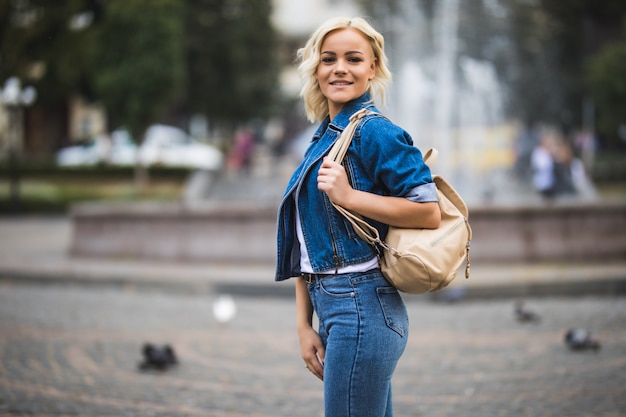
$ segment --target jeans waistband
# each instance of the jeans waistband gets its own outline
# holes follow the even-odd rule
[[[336,274],[326,274],[306,273],[301,273],[301,276],[304,281],[310,284],[314,281],[317,280],[323,279],[329,277],[336,276]]]

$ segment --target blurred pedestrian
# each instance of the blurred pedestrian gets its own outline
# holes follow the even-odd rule
[[[572,165],[575,160],[571,146],[562,138],[561,138],[555,142],[552,152],[554,167],[554,191],[556,196],[575,196],[577,193],[573,179]]]
[[[583,161],[575,156],[572,146],[567,141],[563,141],[558,144],[555,158],[556,168],[555,183],[556,193],[560,196],[562,195],[574,197],[584,200],[594,200],[598,197],[595,189],[588,175]]]
[[[301,91],[308,117],[313,122],[321,122],[302,161],[289,182],[279,209],[278,223],[277,282],[296,276],[296,319],[302,357],[308,370],[324,382],[325,417],[391,417],[393,413],[391,397],[391,380],[397,363],[405,348],[408,335],[408,317],[401,296],[381,275],[376,249],[357,237],[351,226],[331,205],[331,201],[360,214],[385,237],[389,226],[438,228],[440,216],[435,187],[429,170],[408,133],[380,115],[366,116],[359,126],[342,165],[324,158],[347,124],[351,115],[364,107],[378,112],[372,99],[384,99],[384,89],[390,78],[382,36],[363,19],[334,18],[322,24],[298,53],[300,71],[305,83]],[[318,319],[317,329],[312,325],[314,312]]]
[[[587,173],[592,173],[594,167],[595,155],[597,147],[597,138],[590,129],[582,129],[576,133],[574,140],[574,144],[580,154],[581,160]]]
[[[520,180],[527,181],[532,177],[531,166],[531,157],[533,150],[538,145],[538,128],[528,123],[526,123],[519,127],[513,145],[513,151],[515,156],[514,171]]]
[[[255,143],[254,135],[250,129],[246,128],[237,131],[234,140],[234,146],[228,158],[228,165],[230,170],[239,173],[250,174],[252,169],[252,160],[254,151]]]
[[[540,142],[533,150],[531,156],[531,168],[533,175],[532,179],[534,188],[545,200],[551,200],[555,195],[555,168],[552,145],[553,141],[550,136],[545,135],[540,138]]]

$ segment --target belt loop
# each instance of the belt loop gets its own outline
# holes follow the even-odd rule
[[[302,277],[306,283],[311,284],[312,284],[314,275],[310,273],[302,273]]]

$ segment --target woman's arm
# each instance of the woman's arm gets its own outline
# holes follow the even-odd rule
[[[434,202],[418,203],[399,197],[382,196],[375,194],[353,189],[349,183],[343,166],[327,158],[326,157],[318,173],[318,189],[325,192],[333,202],[345,208],[377,221],[397,227],[416,228],[435,228],[439,227],[441,216],[438,203]]]
[[[300,278],[296,278],[296,312],[297,328],[301,350],[301,355],[307,367],[314,375],[323,381],[323,365],[325,354],[325,350],[320,335],[312,328],[313,308],[308,291],[306,282]]]

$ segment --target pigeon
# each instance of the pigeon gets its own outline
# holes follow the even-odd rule
[[[600,349],[601,347],[600,343],[596,340],[591,339],[591,333],[584,329],[580,328],[573,329],[569,329],[566,333],[564,337],[564,341],[571,351],[578,351],[591,350],[596,351]]]
[[[139,365],[139,370],[153,370],[164,371],[176,365],[178,362],[177,358],[172,347],[168,345],[158,347],[149,343],[145,343],[142,348],[142,351],[144,359]]]
[[[519,300],[515,303],[514,312],[517,321],[524,323],[536,323],[540,321],[539,315],[529,310],[525,309],[523,301]]]
[[[234,299],[229,295],[221,295],[214,301],[213,306],[213,313],[216,320],[221,323],[226,323],[233,319],[236,314],[237,308]]]

